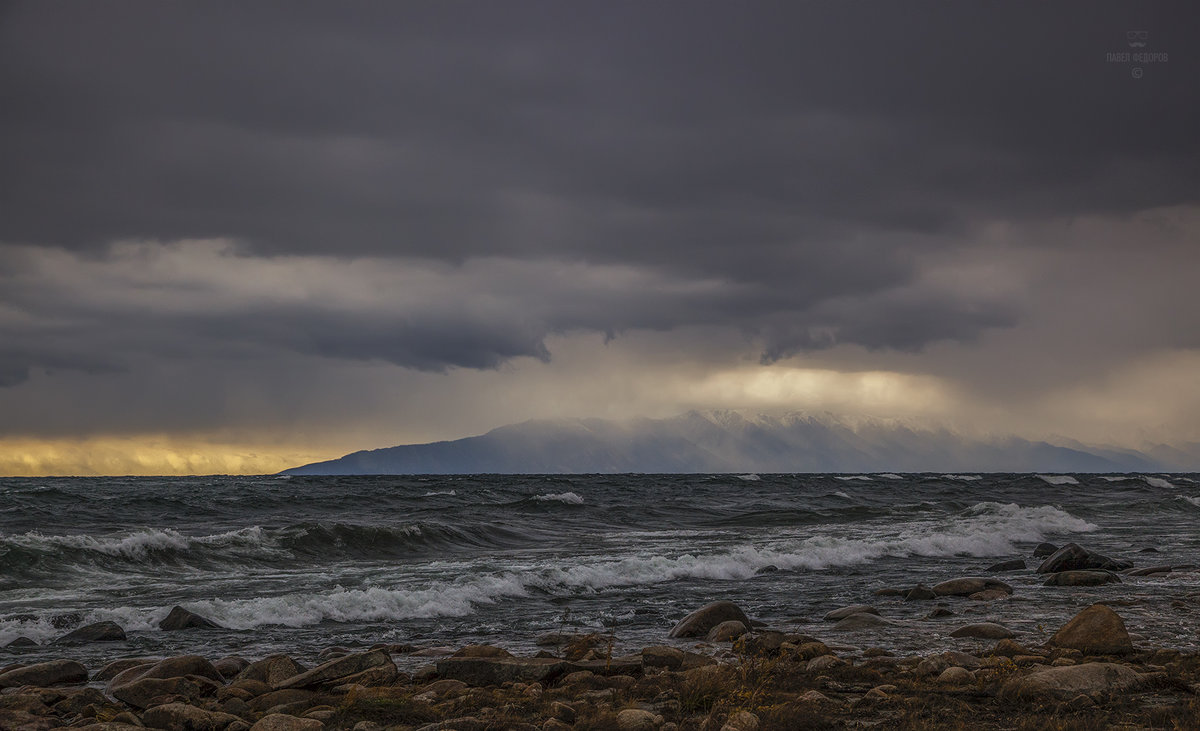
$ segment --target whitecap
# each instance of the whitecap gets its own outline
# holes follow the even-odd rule
[[[1038,474],[1035,476],[1052,485],[1079,485],[1078,479],[1070,475],[1060,474]]]
[[[1143,475],[1139,477],[1151,487],[1163,489],[1177,489],[1177,486],[1165,479],[1160,477]]]
[[[852,476],[835,476],[835,479],[843,481],[874,481],[872,477],[865,475],[854,475]]]
[[[894,473],[881,473],[874,476],[881,478],[895,480],[899,480],[904,479],[902,476]]]
[[[749,474],[737,475],[738,479],[749,481],[758,481],[762,478],[758,474],[750,473]]]
[[[447,491],[430,491],[425,493],[420,497],[447,496],[456,496],[456,490],[449,490]]]
[[[976,481],[982,479],[980,475],[958,474],[945,474],[940,476],[944,479],[947,479],[963,481]]]
[[[833,495],[846,499],[854,499],[850,495],[842,491],[834,491]]]
[[[585,499],[573,492],[563,492],[565,493],[538,495],[533,497],[534,500],[541,501],[555,501],[567,504],[583,504]]]
[[[1195,506],[1200,507],[1200,497],[1186,496],[1178,496]]]

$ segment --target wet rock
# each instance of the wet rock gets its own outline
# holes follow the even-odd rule
[[[947,617],[956,615],[955,613],[944,605],[936,605],[925,618],[930,619],[934,619]]]
[[[72,660],[53,660],[17,668],[0,674],[0,689],[28,685],[43,687],[66,684],[83,683],[87,681],[88,675],[86,668],[81,664]]]
[[[780,570],[779,567],[771,564],[758,568],[754,574],[759,575],[778,572]]]
[[[1043,561],[1036,571],[1040,574],[1056,573],[1065,571],[1097,569],[1114,571],[1133,567],[1131,562],[1115,560],[1083,548],[1076,543],[1068,543]]]
[[[106,665],[92,677],[92,681],[109,681],[121,673],[136,667],[143,666],[147,668],[158,662],[162,658],[126,658],[111,662]]]
[[[1089,570],[1068,570],[1055,573],[1047,577],[1044,586],[1097,586],[1112,583],[1121,583],[1119,575],[1109,571]]]
[[[122,684],[139,679],[165,679],[189,676],[196,676],[223,684],[224,679],[212,664],[205,658],[195,655],[186,655],[166,658],[140,670],[136,667],[119,674],[110,681],[108,687],[110,693]]]
[[[389,655],[381,649],[362,653],[340,657],[274,684],[274,688],[279,689],[312,687],[330,683],[334,681],[341,681],[369,669],[381,666],[390,666],[395,669],[394,663]]]
[[[736,620],[741,622],[749,628],[751,621],[737,605],[728,601],[717,601],[704,606],[688,615],[678,622],[670,632],[668,636],[672,638],[699,637],[705,636],[712,628],[725,621]]]
[[[1024,559],[1015,559],[994,564],[985,570],[987,573],[1002,572],[1006,572],[1027,569]]]
[[[1112,663],[1097,663],[1093,662],[1073,666],[1055,667],[1033,671],[1027,675],[1010,680],[1001,687],[1001,697],[1030,699],[1039,698],[1049,698],[1061,700],[1070,700],[1081,694],[1091,697],[1122,693],[1136,688],[1142,683],[1139,674],[1128,666]]]
[[[823,618],[824,621],[838,621],[854,614],[865,613],[878,615],[879,611],[875,607],[868,605],[853,605],[844,607],[828,612]]]
[[[37,647],[38,643],[30,638],[24,636],[20,636],[5,644],[5,648],[20,648]]]
[[[1078,650],[1086,654],[1097,654],[1120,655],[1133,653],[1132,641],[1122,619],[1110,608],[1102,604],[1094,604],[1081,612],[1066,623],[1050,640],[1050,644],[1058,647]]]
[[[737,620],[730,620],[721,623],[712,628],[707,634],[705,638],[707,642],[732,642],[749,631],[745,624]]]
[[[894,626],[895,623],[883,618],[877,614],[863,613],[857,613],[846,617],[837,622],[832,628],[843,631],[856,630]]]
[[[996,623],[976,623],[961,627],[950,633],[950,637],[957,638],[1005,639],[1016,636],[1012,631]]]
[[[114,622],[104,621],[83,626],[56,639],[54,644],[82,644],[96,642],[123,641],[127,639],[123,629]]]
[[[206,710],[182,703],[169,703],[151,708],[145,711],[142,716],[143,723],[150,728],[167,729],[182,731],[220,731],[235,722],[241,723],[241,719],[236,716],[222,712]]]
[[[987,589],[969,595],[967,599],[975,601],[993,601],[1007,599],[1011,594],[1001,589],[994,588],[992,589]]]
[[[1156,566],[1129,570],[1124,573],[1130,576],[1149,576],[1170,573],[1173,571],[1173,567],[1169,565]]]
[[[182,699],[191,702],[208,697],[213,697],[221,687],[219,683],[199,676],[165,678],[140,678],[123,684],[108,691],[113,697],[135,708],[145,709],[162,703],[164,699],[178,700]]]
[[[877,597],[904,597],[910,590],[890,587],[879,589],[873,592],[873,595]]]
[[[211,620],[189,611],[179,606],[175,606],[164,619],[159,622],[159,629],[166,631],[174,631],[197,628],[210,629],[222,629],[222,627]]]
[[[1011,639],[1001,639],[991,651],[990,655],[1002,657],[1014,657],[1022,655],[1031,655],[1031,651]]]
[[[280,706],[306,703],[316,697],[317,693],[311,690],[295,688],[267,692],[252,699],[247,704],[252,711],[261,713]]]
[[[1012,595],[1012,586],[994,579],[972,577],[953,579],[941,582],[932,587],[932,591],[939,596],[966,596],[987,590],[997,589]]]
[[[939,595],[930,588],[923,584],[919,584],[906,592],[904,596],[905,601],[930,600],[937,599]]]
[[[1056,545],[1044,542],[1039,544],[1035,547],[1032,555],[1036,558],[1044,558],[1052,555],[1059,550]]]
[[[263,717],[251,727],[250,731],[318,731],[324,728],[324,724],[317,720],[304,718],[283,714],[275,713]]]
[[[256,681],[272,686],[306,671],[306,668],[288,656],[283,654],[269,656],[261,660],[251,663],[235,677],[233,684],[239,684],[245,681]]]
[[[223,678],[231,679],[236,677],[251,664],[249,661],[239,656],[228,656],[218,660],[213,663],[214,667]]]

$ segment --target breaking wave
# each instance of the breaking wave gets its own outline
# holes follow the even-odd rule
[[[771,545],[742,544],[723,551],[566,560],[562,559],[518,569],[446,580],[413,581],[412,585],[380,586],[236,599],[209,599],[190,603],[186,606],[234,630],[271,625],[298,627],[328,622],[386,622],[418,618],[466,616],[482,606],[533,594],[566,596],[588,594],[624,587],[655,585],[682,580],[742,581],[769,565],[786,570],[818,570],[867,564],[885,557],[991,557],[1011,554],[1017,543],[1042,541],[1051,535],[1091,531],[1097,527],[1051,505],[1032,507],[985,502],[937,523],[911,523],[888,535],[853,537],[830,533]],[[124,607],[95,610],[78,619],[79,623],[114,620],[130,631],[154,631],[168,607],[151,609]],[[0,637],[18,632],[39,639],[62,633],[44,621],[9,620],[0,620]]]
[[[542,502],[552,501],[566,504],[579,505],[584,503],[584,498],[573,492],[563,492],[565,493],[537,495],[533,497],[534,500]]]
[[[1079,485],[1078,479],[1070,475],[1058,474],[1038,474],[1035,476],[1052,485]]]

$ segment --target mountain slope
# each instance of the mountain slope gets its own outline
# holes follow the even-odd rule
[[[1013,438],[989,441],[971,440],[944,429],[932,429],[891,421],[869,420],[855,425],[831,417],[794,414],[782,417],[748,416],[732,411],[692,412],[668,419],[639,419],[623,422],[589,419],[535,420],[501,427],[479,436],[456,440],[356,452],[341,458],[286,470],[283,474],[304,475],[361,474],[543,473],[842,472],[996,471],[1001,472],[1114,472],[1183,469],[1182,452],[1159,450],[1155,457],[1131,450],[1092,448],[1079,444],[1059,445]]]

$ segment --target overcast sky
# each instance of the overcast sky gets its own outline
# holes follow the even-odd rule
[[[976,433],[1048,434],[1123,445],[1200,440],[1200,11],[1194,3],[732,2],[36,2],[0,4],[0,472],[265,471],[362,448],[464,436],[535,416],[665,416],[688,409],[816,410],[928,420]]]

